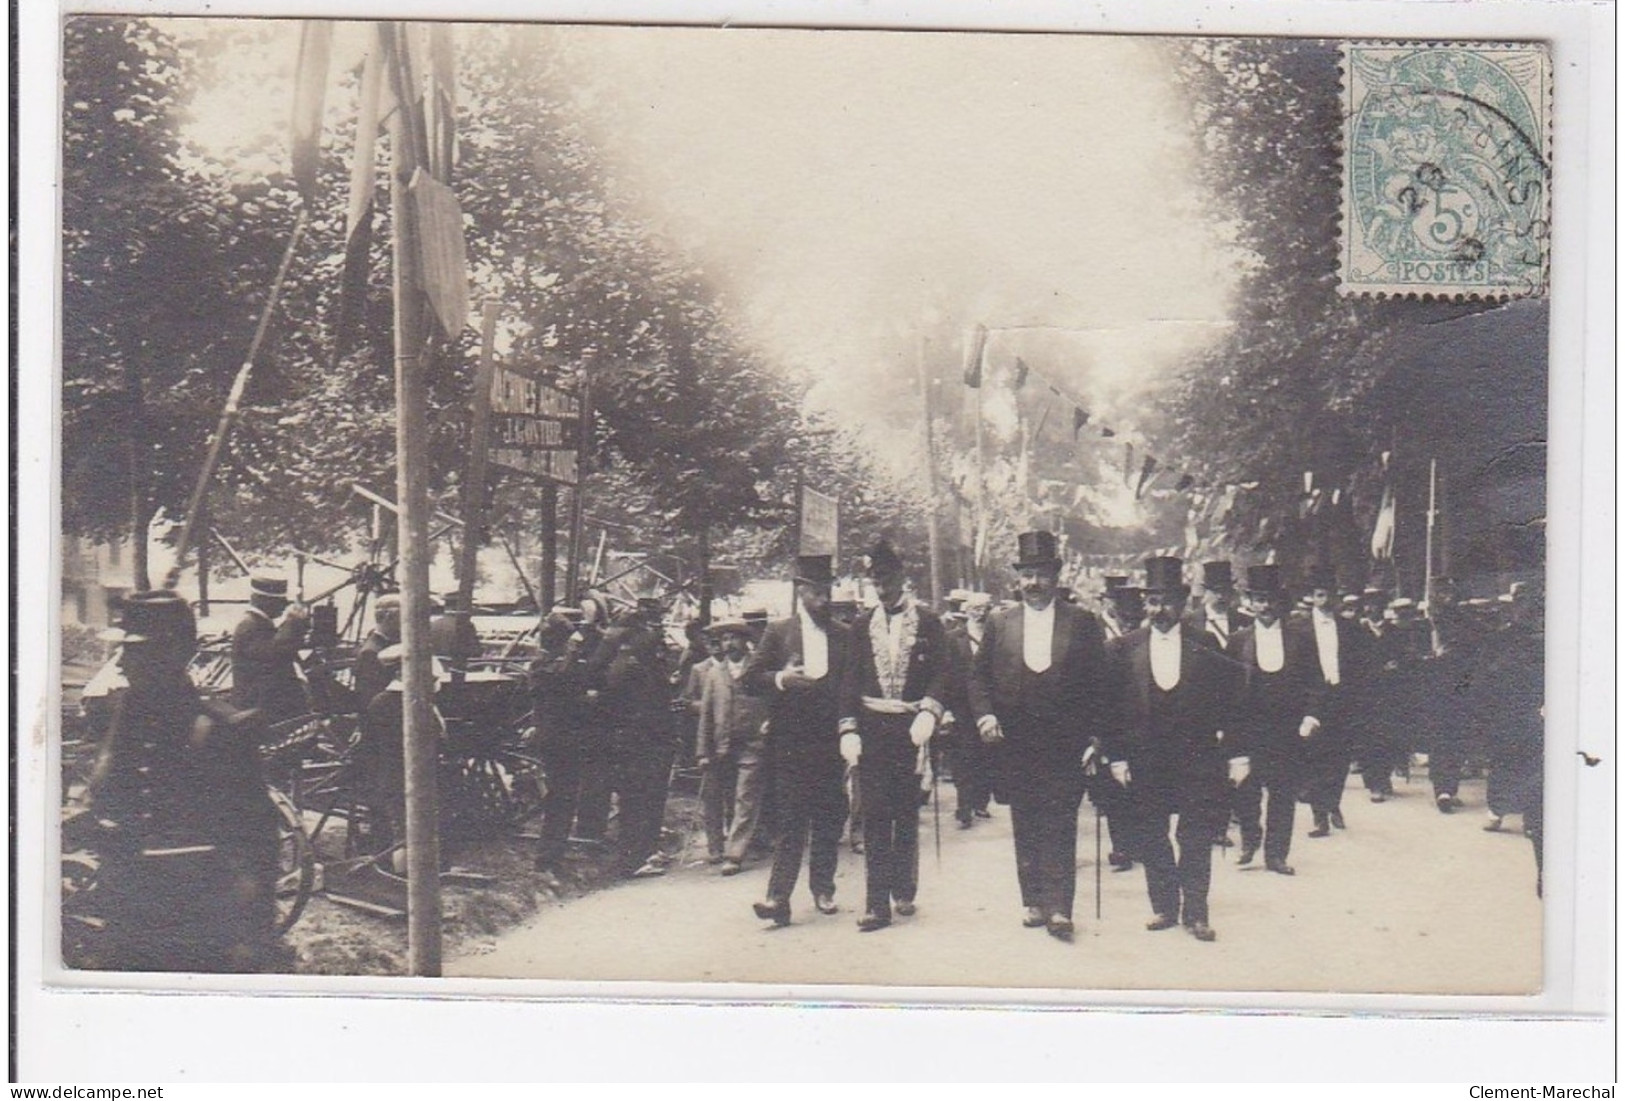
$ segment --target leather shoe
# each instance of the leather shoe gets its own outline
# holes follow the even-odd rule
[[[870,932],[879,930],[892,925],[892,918],[888,915],[879,915],[872,913],[865,913],[857,923],[858,931],[863,932]]]
[[[1342,830],[1346,829],[1346,823],[1340,811],[1333,811],[1329,812],[1329,817],[1330,823],[1335,829]]]
[[[820,894],[814,896],[815,907],[819,913],[827,915],[837,913],[839,909],[833,896],[828,894]]]
[[[969,830],[974,825],[974,818],[970,815],[955,816],[959,830]]]
[[[1026,928],[1040,928],[1046,925],[1047,919],[1043,910],[1038,907],[1027,907],[1021,924]]]
[[[1075,927],[1071,919],[1059,914],[1054,914],[1048,919],[1047,928],[1049,935],[1064,942],[1071,943],[1074,938]]]
[[[1251,863],[1255,857],[1258,849],[1257,844],[1244,844],[1241,850],[1237,861],[1238,865],[1247,865]]]
[[[1153,919],[1146,924],[1146,929],[1153,932],[1169,929],[1177,925],[1178,921],[1176,917],[1165,914],[1156,914]]]
[[[917,906],[913,900],[897,900],[895,904],[895,911],[899,916],[908,917],[914,916],[917,911]]]
[[[1189,927],[1191,934],[1198,940],[1204,942],[1213,942],[1216,938],[1216,932],[1205,922],[1194,922]]]
[[[725,876],[732,876],[740,873],[742,869],[742,865],[738,860],[727,859],[722,862],[720,869],[720,875]]]
[[[978,818],[987,819],[992,819],[993,817],[992,813],[986,808],[974,810],[974,816]]]
[[[1329,836],[1331,830],[1327,827],[1318,825],[1313,829],[1307,832],[1307,836],[1313,838],[1323,838]]]
[[[765,921],[772,921],[775,926],[787,926],[790,922],[790,907],[787,901],[768,900],[768,901],[753,903],[753,911],[758,918]]]
[[[1289,876],[1295,875],[1295,869],[1291,866],[1281,860],[1266,860],[1266,866],[1267,870],[1279,874]]]

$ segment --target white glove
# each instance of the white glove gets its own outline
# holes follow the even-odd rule
[[[993,744],[1003,741],[1004,737],[999,723],[995,715],[984,715],[977,721],[977,727],[980,738],[984,743]]]
[[[929,742],[935,731],[936,723],[935,717],[929,711],[921,711],[915,717],[911,723],[909,730],[911,742],[917,748],[922,748]]]
[[[1319,720],[1313,716],[1305,716],[1300,725],[1298,734],[1302,738],[1308,738],[1321,728],[1321,724]]]
[[[854,766],[858,764],[862,751],[861,737],[855,733],[846,733],[840,737],[840,754],[847,765]]]
[[[1232,786],[1238,786],[1244,782],[1250,773],[1250,758],[1234,758],[1229,761],[1229,781]]]
[[[1124,761],[1113,761],[1110,765],[1111,774],[1114,781],[1121,786],[1126,787],[1132,779],[1128,763]]]

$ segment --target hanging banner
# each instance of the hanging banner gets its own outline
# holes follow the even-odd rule
[[[839,542],[839,502],[837,498],[828,496],[804,486],[801,490],[799,536],[799,555],[837,555]]]
[[[570,486],[579,484],[578,447],[580,440],[581,401],[578,396],[545,383],[519,367],[498,364],[493,368],[490,392],[489,462],[506,469]]]

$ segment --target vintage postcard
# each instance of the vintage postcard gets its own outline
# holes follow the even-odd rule
[[[650,25],[527,19],[269,19],[254,13],[65,13],[52,32],[60,57],[56,375],[46,628],[26,641],[51,653],[38,754],[47,845],[41,982],[48,988],[1299,1009],[1553,1014],[1591,1008],[1575,825],[1612,786],[1612,760],[1577,691],[1580,463],[1578,381],[1596,351],[1579,270],[1599,264],[1585,167],[1566,160],[1559,122],[1584,96],[1585,20],[1531,3],[1517,20],[1368,19],[1360,4],[1284,33],[1155,20],[1107,28]]]

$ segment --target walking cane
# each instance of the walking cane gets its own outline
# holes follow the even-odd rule
[[[1098,922],[1101,918],[1101,901],[1102,881],[1101,858],[1101,836],[1102,812],[1097,802],[1095,808],[1095,917]]]

